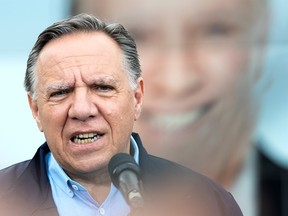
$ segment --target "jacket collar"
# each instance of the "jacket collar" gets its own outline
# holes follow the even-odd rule
[[[22,163],[23,170],[19,177],[13,185],[14,186],[10,189],[5,197],[6,203],[12,203],[12,208],[13,213],[11,214],[9,209],[9,215],[19,215],[48,216],[54,216],[58,215],[56,206],[53,200],[50,184],[47,176],[47,172],[45,158],[46,154],[51,151],[50,150],[46,142],[39,147],[36,153],[33,158],[29,161]],[[148,158],[148,155],[142,144],[140,137],[137,133],[131,133],[136,142],[138,146],[139,150],[139,163],[141,168],[144,168]]]

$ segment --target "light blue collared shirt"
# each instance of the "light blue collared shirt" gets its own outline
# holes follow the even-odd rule
[[[46,155],[46,160],[47,172],[51,187],[52,193],[53,198],[60,216],[77,216],[81,215],[86,216],[126,216],[130,213],[130,209],[122,195],[120,191],[111,183],[110,191],[104,202],[101,204],[94,200],[85,187],[73,180],[68,176],[57,162],[51,152]],[[131,139],[132,146],[134,150],[134,158],[137,163],[139,163],[139,150],[136,142],[131,135],[130,141]]]

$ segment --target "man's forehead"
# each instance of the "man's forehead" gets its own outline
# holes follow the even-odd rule
[[[75,33],[67,35],[62,36],[49,42],[41,51],[37,60],[36,65],[38,67],[44,66],[49,68],[54,67],[63,67],[87,65],[92,65],[96,62],[100,62],[99,67],[102,66],[104,67],[113,63],[109,59],[113,58],[113,62],[121,63],[122,63],[122,54],[121,50],[117,44],[110,37],[105,34],[101,32],[95,32],[91,33]],[[92,37],[96,36],[96,38]]]
[[[105,33],[101,31],[92,31],[90,32],[80,31],[78,32],[72,32],[68,34],[64,34],[60,36],[57,38],[50,40],[43,48],[40,53],[41,56],[43,52],[47,53],[47,49],[49,51],[55,51],[55,53],[59,53],[60,54],[66,51],[71,49],[76,48],[78,52],[82,50],[94,52],[92,51],[96,49],[102,48],[104,42],[105,46],[109,46],[114,48],[114,50],[118,50],[120,49],[116,42],[109,36]],[[87,44],[84,43],[89,40],[89,41],[94,43],[89,45],[90,49],[86,49]],[[55,50],[55,48],[64,48],[66,49]]]
[[[196,11],[208,9],[211,10],[214,8],[215,10],[224,9],[228,9],[234,7],[240,10],[244,8],[251,11],[255,9],[259,6],[264,6],[262,0],[212,0],[171,0],[168,1],[164,0],[156,0],[158,1],[150,0],[141,1],[137,0],[124,0],[120,1],[108,0],[87,0],[84,2],[79,2],[77,7],[78,7],[79,12],[88,12],[96,14],[107,19],[117,20],[121,15],[125,15],[129,16],[132,15],[136,17],[134,18],[140,17],[141,13],[145,14],[149,16],[149,13],[154,13],[162,14],[166,11],[173,10],[175,13],[170,14],[171,18],[177,18],[177,11],[179,11],[181,15],[181,11],[186,10],[191,12]],[[159,10],[161,7],[161,13]]]
[[[84,82],[89,85],[96,84],[98,85],[103,84],[117,86],[120,81],[119,77],[114,76],[107,74],[102,74],[98,75],[93,74],[96,76],[82,77]],[[45,89],[47,92],[52,89],[63,89],[68,88],[75,87],[76,82],[77,80],[75,76],[72,76],[72,79],[55,79],[51,80],[46,84]]]

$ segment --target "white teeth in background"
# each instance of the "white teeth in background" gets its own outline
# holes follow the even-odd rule
[[[171,115],[158,115],[153,118],[152,123],[153,125],[163,129],[173,131],[178,130],[190,124],[194,123],[202,113],[202,110],[198,110],[196,111],[195,111],[187,113]]]
[[[77,144],[85,144],[94,142],[99,139],[101,135],[100,135],[96,133],[87,133],[83,134],[80,134],[76,136],[72,139],[73,142]]]

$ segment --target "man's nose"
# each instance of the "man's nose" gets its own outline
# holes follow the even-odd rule
[[[200,79],[199,72],[197,71],[197,67],[195,63],[193,58],[186,52],[185,48],[177,47],[171,47],[171,46],[166,49],[166,53],[162,53],[161,62],[161,68],[156,72],[150,82],[154,82],[156,84],[158,92],[166,95],[167,94],[174,95],[176,98],[180,96],[184,96],[188,92],[190,92],[199,85]]]
[[[93,96],[89,94],[89,91],[85,89],[77,89],[79,90],[75,90],[71,106],[69,110],[69,117],[73,119],[76,119],[81,121],[85,121],[90,118],[92,118],[96,116],[98,112],[98,109],[95,103],[93,103]]]

